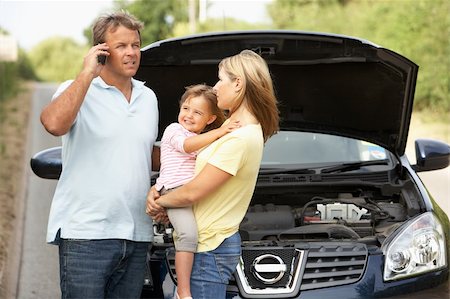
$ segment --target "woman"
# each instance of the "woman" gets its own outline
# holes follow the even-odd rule
[[[198,228],[198,247],[195,255],[191,278],[191,286],[192,294],[195,299],[225,298],[227,284],[239,261],[241,246],[240,236],[238,232],[240,223],[244,217],[250,202],[256,182],[263,151],[264,142],[278,130],[279,114],[271,77],[266,62],[259,55],[249,50],[245,50],[237,55],[223,59],[219,65],[219,80],[214,87],[217,97],[219,109],[229,110],[229,121],[239,121],[241,127],[215,141],[198,154],[196,162],[196,176],[190,182],[166,195],[161,196],[153,190],[149,194],[147,200],[147,213],[157,220],[166,220],[164,208],[174,208],[192,205]]]

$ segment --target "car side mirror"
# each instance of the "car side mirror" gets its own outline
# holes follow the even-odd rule
[[[33,171],[36,175],[42,178],[49,179],[59,179],[62,170],[61,149],[60,145],[59,147],[50,148],[39,152],[34,155],[31,159],[30,164]]]
[[[446,168],[450,163],[450,146],[447,144],[436,140],[426,139],[417,139],[415,142],[416,162],[416,165],[412,165],[413,169],[418,172],[436,170]]]

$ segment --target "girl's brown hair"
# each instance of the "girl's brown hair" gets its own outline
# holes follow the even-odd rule
[[[205,84],[196,84],[198,85],[193,85],[186,87],[186,90],[182,96],[179,103],[180,107],[187,100],[196,97],[202,96],[206,99],[209,104],[211,114],[215,115],[216,117],[215,121],[205,127],[204,132],[210,131],[210,130],[218,128],[222,125],[225,120],[225,116],[223,111],[218,107],[217,102],[217,97],[212,87]]]
[[[264,59],[254,52],[250,50],[243,50],[241,53],[224,59],[219,63],[219,69],[224,70],[228,77],[232,80],[239,78],[243,81],[243,88],[238,92],[237,97],[236,106],[231,109],[230,113],[232,113],[242,104],[246,105],[251,112],[257,119],[260,123],[263,131],[264,141],[267,141],[269,137],[276,133],[279,129],[279,111],[277,105],[277,101],[274,90],[271,76],[267,64]]]

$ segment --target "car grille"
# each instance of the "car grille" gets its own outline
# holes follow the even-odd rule
[[[254,246],[243,246],[242,251],[241,262],[237,268],[235,279],[230,279],[230,285],[237,285],[240,291],[248,298],[256,298],[273,294],[280,298],[293,296],[303,290],[330,287],[353,283],[359,280],[364,272],[367,260],[368,252],[365,244],[346,242],[303,242],[298,246],[276,247]],[[175,251],[172,249],[167,251],[167,265],[174,280],[176,281],[175,262]],[[275,269],[273,271],[267,270],[269,268]]]
[[[246,249],[244,248],[242,252],[243,269],[249,285],[253,288],[266,288],[268,284],[272,287],[284,287],[289,283],[290,277],[290,266],[294,258],[295,252],[293,248],[287,248],[271,249],[270,252],[261,251],[261,249]],[[261,272],[258,277],[254,275],[257,270],[255,267],[255,262],[260,256],[265,257],[260,260],[261,265],[275,265],[271,267],[273,268],[279,265],[286,265],[286,271],[281,273],[275,272]],[[279,256],[279,259],[275,258]]]
[[[364,271],[367,259],[367,247],[363,244],[357,244],[351,243],[345,244],[337,243],[333,244],[327,243],[311,243],[308,252],[301,284],[301,290],[306,290],[315,288],[319,288],[335,286],[352,283],[360,279]]]

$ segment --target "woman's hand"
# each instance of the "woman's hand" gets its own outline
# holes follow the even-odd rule
[[[148,193],[147,198],[146,213],[154,219],[155,221],[164,223],[168,223],[168,219],[167,214],[164,208],[157,204],[156,201],[160,196],[159,192],[158,192],[154,186],[152,186]]]

